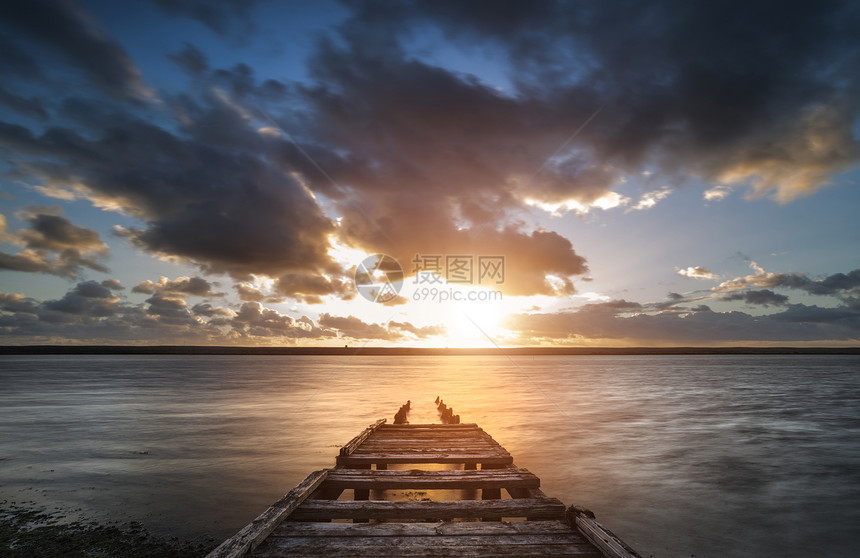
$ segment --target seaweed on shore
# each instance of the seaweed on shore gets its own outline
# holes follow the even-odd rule
[[[141,524],[134,522],[121,525],[106,525],[82,521],[64,522],[63,514],[21,508],[15,506],[0,508],[0,558],[109,558],[118,557],[141,558],[169,558],[205,556],[215,545],[185,541],[175,538],[167,539],[151,535]]]

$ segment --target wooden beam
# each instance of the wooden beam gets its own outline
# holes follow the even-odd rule
[[[540,487],[540,479],[526,469],[504,468],[505,469],[428,471],[420,470],[378,470],[334,469],[328,475],[325,486],[340,489],[350,489],[363,488],[371,490],[402,489],[499,489],[504,488],[510,490],[518,488],[525,490]]]
[[[304,539],[275,539],[254,554],[254,558],[282,558],[286,556],[307,556],[380,557],[412,555],[419,556],[485,557],[492,556],[566,556],[580,558],[605,558],[590,544],[576,544],[563,541],[551,542],[537,541],[533,542],[525,541],[521,544],[509,544],[504,541],[464,545],[459,541],[442,540],[431,537],[415,537],[415,541],[410,538],[377,539],[372,541],[359,541],[348,539],[322,540],[318,538]]]
[[[344,456],[348,456],[370,436],[374,432],[386,422],[385,418],[378,420],[360,433],[340,449],[340,455]]]
[[[285,537],[292,536],[315,537],[377,537],[445,535],[449,536],[464,535],[489,535],[570,534],[585,541],[584,536],[564,522],[557,520],[502,522],[490,523],[450,521],[433,523],[403,523],[395,522],[355,524],[351,523],[310,523],[286,521],[280,524],[271,536]]]
[[[471,517],[501,518],[506,517],[533,517],[537,519],[560,519],[564,517],[565,506],[555,498],[539,499],[471,500],[443,501],[383,501],[379,500],[357,501],[346,501],[308,500],[292,513],[291,519],[299,520],[364,519],[420,519],[447,520],[456,518]]]
[[[304,502],[320,485],[325,479],[330,470],[324,469],[312,473],[294,488],[235,535],[221,544],[208,554],[206,558],[239,558],[245,556],[263,542],[266,538],[281,522]]]
[[[337,457],[337,465],[343,467],[356,467],[362,465],[377,463],[385,463],[389,464],[396,463],[402,464],[435,463],[480,463],[484,465],[491,465],[504,466],[513,464],[513,458],[509,455],[498,453],[461,453],[457,452],[443,453],[439,452],[427,453],[395,453],[380,452]]]
[[[406,430],[410,431],[421,430],[455,430],[459,429],[463,430],[470,429],[474,429],[483,430],[475,423],[446,424],[432,423],[422,423],[420,424],[396,425],[390,424],[385,426],[383,430]]]

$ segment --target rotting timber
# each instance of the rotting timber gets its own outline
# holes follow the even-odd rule
[[[315,471],[243,529],[211,552],[207,558],[314,556],[461,556],[465,557],[528,556],[574,556],[582,558],[639,558],[638,554],[600,524],[589,510],[574,506],[567,508],[560,500],[546,496],[540,489],[540,479],[528,470],[515,467],[511,454],[475,423],[463,423],[444,402],[436,398],[441,424],[407,424],[411,401],[399,408],[392,425],[380,418],[341,448],[334,468]]]

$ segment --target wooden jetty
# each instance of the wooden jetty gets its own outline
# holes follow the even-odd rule
[[[581,558],[641,558],[595,519],[590,511],[573,506],[568,508],[559,500],[546,496],[540,489],[540,479],[526,469],[514,467],[512,456],[476,423],[437,424],[405,424],[409,403],[398,411],[397,424],[387,424],[385,419],[378,420],[341,448],[334,467],[314,472],[247,526],[210,553],[207,558],[314,556],[386,557],[393,556],[461,556],[465,557],[528,556],[575,556]],[[408,494],[412,499],[384,499],[393,493]],[[441,416],[453,416],[452,412],[445,412],[437,398]]]

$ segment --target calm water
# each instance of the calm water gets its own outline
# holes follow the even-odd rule
[[[74,510],[91,519],[140,520],[155,532],[187,537],[231,535],[314,469],[332,466],[337,449],[375,419],[391,416],[407,398],[413,400],[412,422],[435,421],[434,398],[439,394],[467,422],[477,422],[515,456],[515,462],[540,476],[545,493],[595,510],[598,518],[646,557],[746,557],[857,556],[860,531],[860,356],[739,356],[587,357],[516,357],[516,366],[504,357],[136,356],[0,356],[0,500]]]

